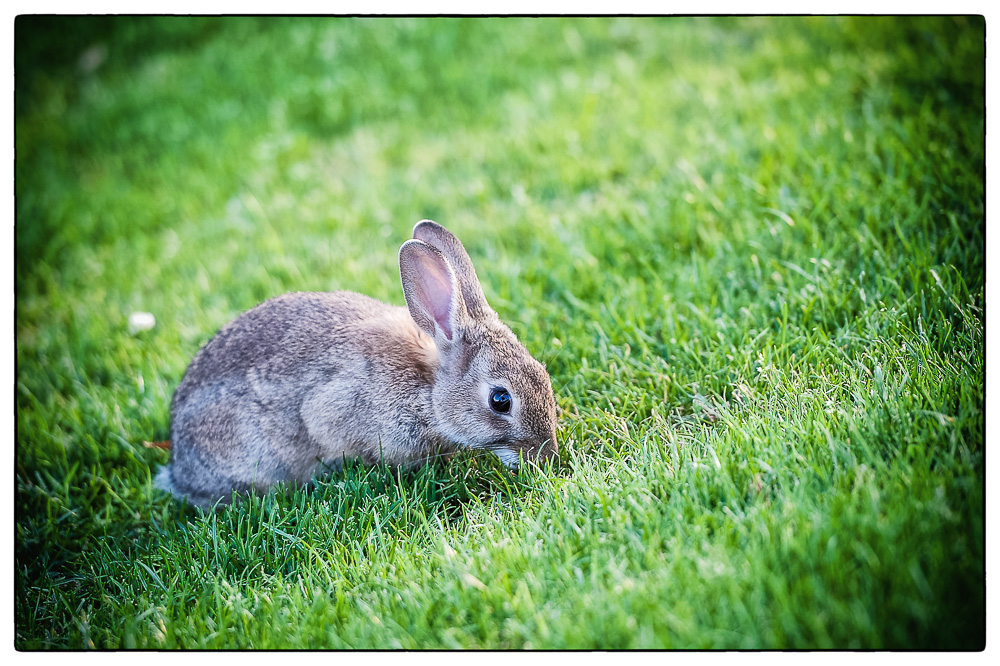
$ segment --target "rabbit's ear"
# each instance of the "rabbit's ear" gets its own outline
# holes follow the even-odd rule
[[[448,341],[452,340],[458,327],[467,315],[455,271],[440,250],[419,240],[410,239],[401,246],[399,254],[400,275],[405,299],[412,318],[422,330],[438,340],[439,331]]]
[[[488,304],[471,260],[462,243],[452,234],[441,225],[431,220],[422,220],[413,228],[413,237],[426,243],[440,250],[454,269],[460,287],[467,312],[472,318],[480,318],[492,312]]]

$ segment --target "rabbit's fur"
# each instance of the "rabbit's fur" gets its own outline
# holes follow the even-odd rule
[[[201,507],[230,502],[233,492],[263,491],[276,482],[306,482],[324,466],[335,466],[346,458],[397,465],[415,465],[462,448],[494,450],[508,466],[516,466],[520,456],[541,459],[556,455],[556,408],[549,377],[487,303],[471,261],[460,242],[440,225],[424,219],[400,249],[399,262],[406,307],[391,306],[354,292],[290,293],[267,301],[230,322],[197,353],[174,395],[171,406],[172,461],[157,474],[156,485]],[[496,388],[507,389],[512,399],[509,413],[501,414],[490,408],[490,392]]]

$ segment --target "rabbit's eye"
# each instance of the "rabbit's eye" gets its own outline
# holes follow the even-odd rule
[[[499,413],[509,413],[511,406],[511,397],[507,390],[502,388],[493,388],[490,394],[489,402],[492,409]]]

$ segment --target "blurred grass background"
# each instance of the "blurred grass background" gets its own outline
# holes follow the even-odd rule
[[[16,18],[16,644],[19,648],[152,647],[628,647],[977,649],[985,644],[983,467],[985,28],[983,18],[453,19],[22,17]],[[490,460],[470,456],[410,474],[352,466],[307,492],[286,490],[209,516],[181,507],[150,488],[149,476],[168,456],[140,443],[169,437],[169,398],[198,347],[235,315],[284,291],[349,289],[402,305],[395,250],[425,216],[445,224],[466,242],[493,306],[549,369],[561,408],[562,472],[511,478]],[[155,329],[131,335],[126,320],[136,310],[155,314]]]

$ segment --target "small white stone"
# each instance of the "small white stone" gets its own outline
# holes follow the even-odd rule
[[[154,327],[156,322],[153,314],[146,312],[134,312],[129,317],[129,333],[133,335],[139,332],[149,330]]]

